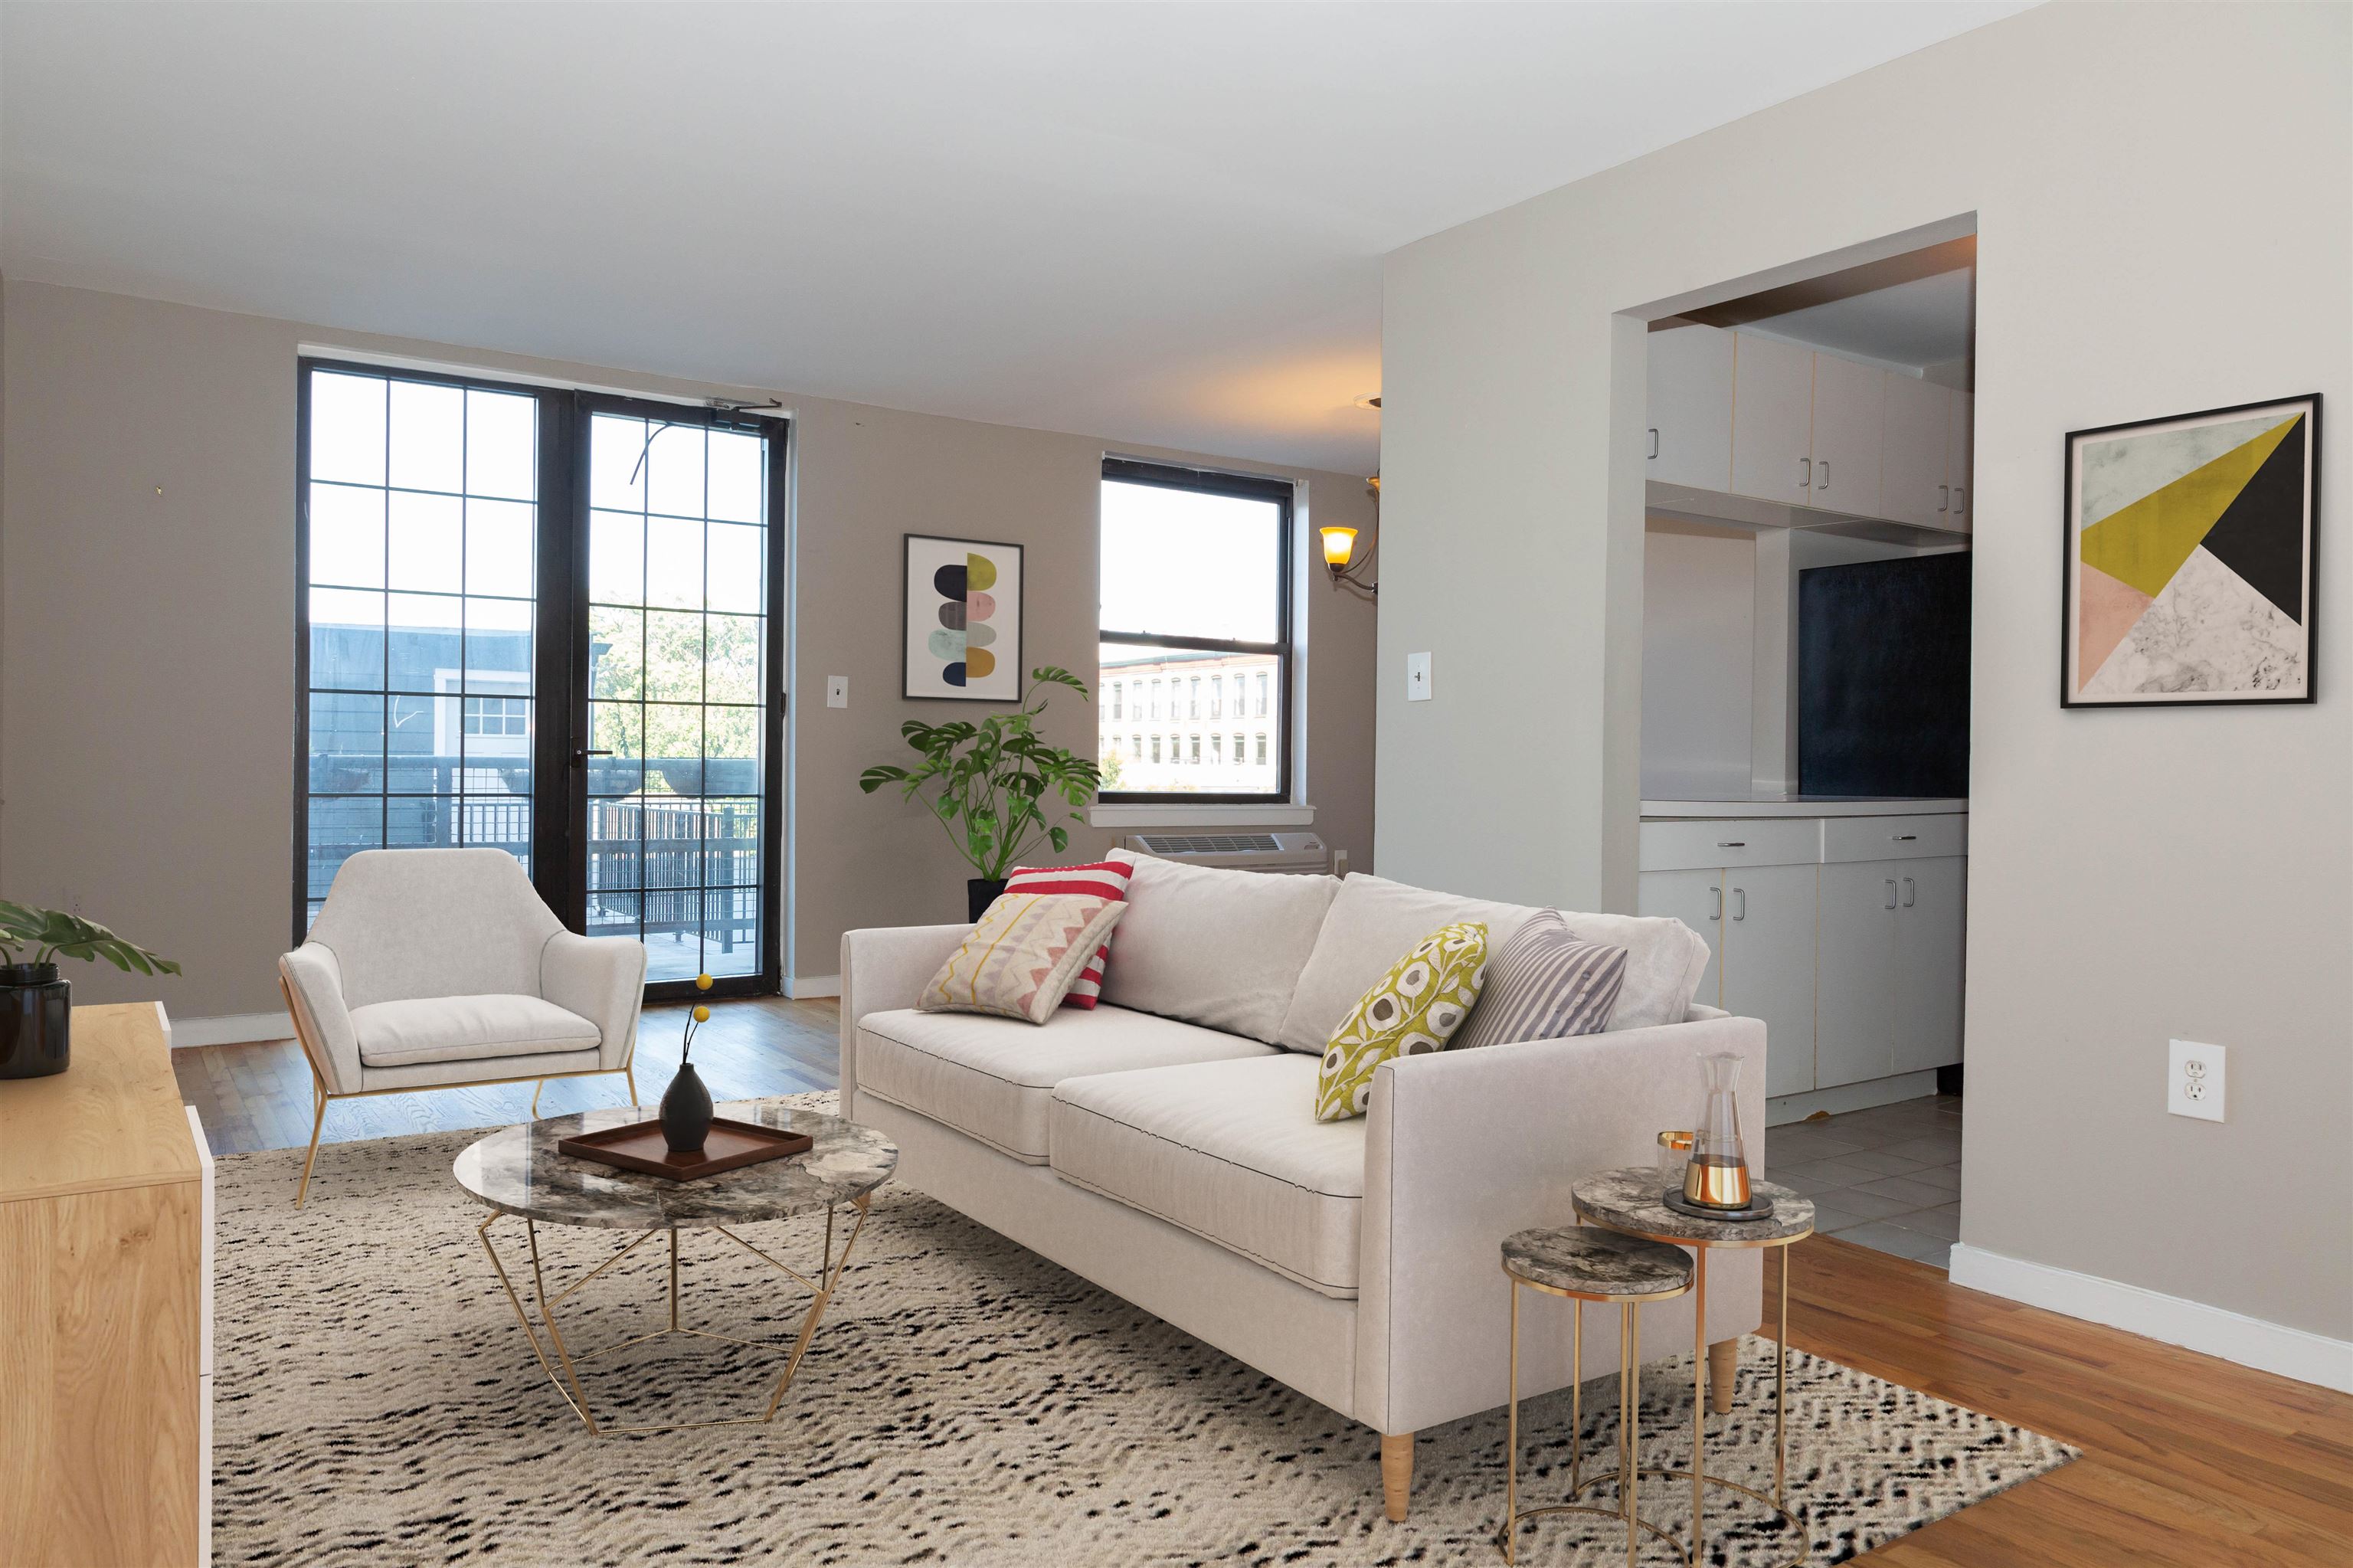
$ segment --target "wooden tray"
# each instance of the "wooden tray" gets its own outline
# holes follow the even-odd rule
[[[807,1151],[814,1144],[809,1135],[714,1117],[702,1150],[681,1153],[670,1151],[658,1119],[586,1133],[558,1140],[560,1153],[627,1170],[683,1181]]]

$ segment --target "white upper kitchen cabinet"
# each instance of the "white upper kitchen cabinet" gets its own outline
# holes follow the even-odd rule
[[[1880,514],[1892,520],[1933,528],[1952,528],[1950,484],[1946,472],[1955,392],[1940,385],[1904,374],[1889,373],[1883,376],[1883,429]]]
[[[1810,504],[1814,352],[1746,333],[1736,333],[1730,490],[1736,493],[1792,505]]]
[[[1890,377],[1886,371],[1827,354],[1814,355],[1810,505],[1820,509],[1865,516],[1880,516],[1884,385]]]
[[[1648,334],[1649,381],[1646,479],[1718,492],[1730,485],[1734,389],[1734,333],[1696,323]]]
[[[1969,504],[1973,491],[1972,466],[1974,396],[1970,392],[1956,391],[1950,395],[1947,448],[1946,480],[1951,490],[1947,514],[1948,525],[1966,532],[1969,529],[1971,514]]]

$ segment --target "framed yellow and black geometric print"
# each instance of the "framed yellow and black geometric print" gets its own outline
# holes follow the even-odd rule
[[[2314,561],[2317,523],[2321,397],[2316,395],[2073,432],[2067,438],[2063,707],[2307,702],[2314,700]]]

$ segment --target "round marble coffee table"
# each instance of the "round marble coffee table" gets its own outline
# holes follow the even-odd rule
[[[1692,1248],[1695,1256],[1694,1404],[1692,1469],[1687,1473],[1666,1468],[1653,1473],[1693,1482],[1690,1562],[1703,1562],[1704,1486],[1713,1484],[1738,1492],[1776,1510],[1799,1541],[1798,1554],[1781,1568],[1793,1568],[1807,1556],[1807,1533],[1786,1507],[1786,1390],[1788,1246],[1814,1233],[1814,1203],[1788,1189],[1759,1180],[1751,1182],[1752,1195],[1773,1203],[1770,1217],[1743,1221],[1703,1219],[1668,1207],[1662,1198],[1666,1182],[1653,1164],[1601,1171],[1572,1184],[1572,1207],[1580,1220],[1626,1235]],[[1708,1257],[1712,1250],[1780,1248],[1780,1295],[1776,1376],[1776,1474],[1772,1498],[1722,1477],[1705,1475],[1703,1461],[1706,1409],[1706,1305]]]
[[[871,1128],[821,1113],[770,1102],[747,1102],[716,1107],[726,1118],[807,1134],[814,1140],[810,1150],[685,1182],[625,1171],[557,1152],[562,1139],[646,1120],[645,1107],[619,1107],[535,1121],[491,1134],[460,1152],[452,1170],[458,1183],[492,1211],[477,1232],[543,1370],[591,1434],[659,1432],[681,1427],[760,1424],[773,1420],[833,1294],[868,1213],[873,1192],[893,1174],[899,1154],[894,1143]],[[764,1413],[710,1421],[647,1425],[599,1424],[577,1373],[580,1362],[672,1333],[776,1351],[787,1347],[686,1327],[680,1322],[679,1231],[710,1229],[808,1290],[813,1298]],[[669,1236],[668,1319],[665,1328],[594,1351],[576,1354],[564,1338],[553,1308],[654,1235]],[[640,1232],[578,1280],[550,1296],[535,1233],[540,1224]],[[804,1274],[743,1239],[729,1228],[821,1211],[827,1219],[823,1249],[813,1271]],[[555,1353],[553,1362],[489,1234],[492,1225],[508,1215],[523,1221],[539,1318]],[[845,1206],[856,1214],[836,1252],[836,1212]]]

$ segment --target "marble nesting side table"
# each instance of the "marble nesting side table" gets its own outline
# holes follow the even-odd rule
[[[1640,1518],[1637,1509],[1640,1469],[1638,1446],[1640,1305],[1680,1297],[1691,1289],[1694,1263],[1681,1249],[1598,1228],[1535,1228],[1515,1233],[1502,1243],[1503,1271],[1510,1283],[1511,1310],[1506,1519],[1495,1540],[1507,1563],[1515,1563],[1516,1531],[1525,1520],[1550,1514],[1580,1513],[1624,1520],[1629,1567],[1637,1561],[1641,1532],[1647,1531],[1681,1551],[1672,1535]],[[1519,1299],[1522,1287],[1572,1301],[1572,1392],[1570,1502],[1520,1510],[1517,1505]],[[1575,1501],[1588,1485],[1613,1478],[1604,1474],[1587,1483],[1581,1477],[1582,1306],[1588,1301],[1620,1307],[1619,1510],[1609,1510]]]
[[[558,1152],[560,1139],[646,1119],[642,1107],[619,1107],[530,1122],[492,1134],[461,1150],[452,1171],[459,1184],[492,1211],[477,1233],[543,1370],[591,1434],[660,1432],[682,1427],[765,1424],[774,1418],[829,1302],[869,1212],[872,1193],[894,1173],[899,1150],[878,1131],[838,1118],[770,1101],[717,1107],[726,1118],[810,1135],[810,1150],[686,1182],[621,1170]],[[578,1363],[632,1345],[674,1334],[790,1352],[764,1412],[717,1420],[647,1425],[599,1424],[579,1379]],[[807,1290],[812,1298],[796,1340],[789,1348],[681,1325],[679,1232],[709,1228]],[[554,1308],[652,1237],[666,1233],[669,1239],[667,1326],[586,1353],[573,1351],[558,1325]],[[639,1232],[602,1263],[551,1297],[547,1289],[536,1234],[541,1224]],[[742,1238],[731,1227],[818,1212],[827,1214],[823,1248],[812,1272],[804,1274]],[[491,1237],[491,1227],[506,1215],[523,1220],[533,1293],[554,1357],[553,1361]],[[845,1207],[855,1214],[836,1252],[837,1213]]]
[[[1799,1542],[1797,1553],[1779,1568],[1795,1568],[1808,1555],[1807,1533],[1786,1507],[1787,1437],[1786,1432],[1788,1246],[1813,1233],[1814,1204],[1788,1189],[1760,1181],[1752,1181],[1753,1196],[1772,1202],[1770,1217],[1737,1222],[1697,1218],[1670,1208],[1663,1202],[1664,1181],[1653,1164],[1602,1171],[1572,1184],[1572,1204],[1580,1220],[1619,1234],[1693,1249],[1695,1264],[1694,1395],[1692,1467],[1688,1473],[1666,1468],[1655,1473],[1693,1483],[1689,1562],[1704,1562],[1704,1487],[1713,1484],[1744,1495],[1774,1510]],[[1777,1337],[1775,1484],[1772,1497],[1725,1478],[1705,1474],[1704,1461],[1706,1411],[1706,1289],[1708,1256],[1713,1249],[1780,1249],[1780,1293]]]

